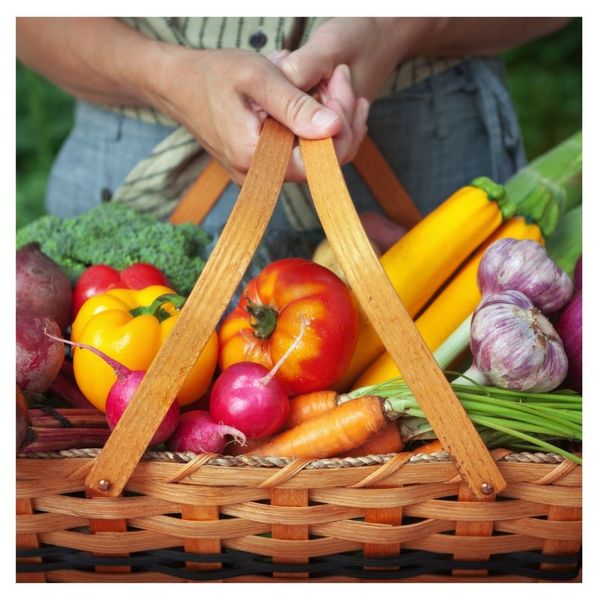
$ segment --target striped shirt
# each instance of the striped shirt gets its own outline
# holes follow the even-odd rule
[[[235,48],[253,51],[269,56],[278,49],[293,50],[305,43],[313,32],[328,19],[320,17],[297,18],[286,17],[123,17],[122,21],[151,39],[199,49]],[[113,201],[125,202],[143,212],[151,212],[160,218],[170,214],[185,191],[207,164],[210,157],[187,130],[162,113],[152,108],[107,107],[124,115],[148,122],[176,127],[174,131],[137,164],[113,196]],[[416,57],[399,64],[380,90],[379,97],[384,97],[415,84],[458,63],[460,59]],[[298,231],[314,229],[320,225],[305,184],[284,183],[280,200],[292,228]]]
[[[292,17],[123,17],[122,21],[151,39],[172,43],[191,48],[206,49],[231,48],[250,50],[268,56],[277,50],[286,49],[293,50],[306,42],[312,33],[328,19],[323,17],[296,18]],[[460,59],[421,57],[414,57],[399,64],[386,81],[379,93],[379,97],[384,97],[415,84],[458,63]],[[153,109],[121,108],[122,113],[144,120],[167,125],[175,124],[171,119]]]

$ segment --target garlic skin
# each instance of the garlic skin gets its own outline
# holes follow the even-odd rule
[[[526,295],[516,290],[509,290],[486,296],[475,311],[471,323],[471,337],[470,341],[474,367],[492,384],[506,389],[536,392],[546,392],[556,389],[563,381],[567,375],[568,361],[561,339],[550,322]]]
[[[555,264],[548,255],[544,246],[533,240],[519,240],[512,238],[504,238],[495,242],[487,249],[482,258],[478,270],[478,285],[483,296],[509,290],[517,290],[528,296],[543,313],[550,314],[560,310],[574,294],[574,285],[568,274]]]

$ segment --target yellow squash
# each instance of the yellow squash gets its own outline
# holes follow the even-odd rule
[[[418,313],[464,261],[501,225],[506,215],[510,215],[510,208],[503,188],[486,178],[479,178],[470,185],[461,188],[412,228],[380,258],[382,266],[411,317],[415,317]],[[383,344],[363,313],[357,346],[350,364],[343,377],[336,385],[337,391],[346,391],[359,376],[384,350]],[[393,326],[393,315],[390,315],[390,326]]]
[[[502,238],[531,239],[543,244],[543,237],[538,225],[528,224],[523,217],[512,217],[487,239],[472,257],[468,259],[456,274],[417,319],[415,323],[428,347],[434,352],[475,309],[481,297],[477,283],[477,270],[484,252],[495,241]],[[354,388],[380,383],[401,374],[389,354],[384,351],[362,374],[354,384]]]

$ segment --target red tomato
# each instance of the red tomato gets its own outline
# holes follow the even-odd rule
[[[134,289],[143,289],[151,285],[162,285],[169,287],[169,282],[162,272],[153,265],[146,263],[135,263],[124,269],[120,273],[121,280],[127,288]]]
[[[242,361],[253,361],[271,369],[288,349],[304,328],[300,342],[283,363],[276,375],[290,396],[330,388],[344,373],[350,361],[358,338],[359,318],[357,308],[349,289],[340,278],[329,270],[309,260],[298,258],[290,258],[273,262],[248,284],[237,307],[224,320],[219,332],[219,361],[221,369]]]
[[[140,289],[153,285],[161,285],[169,287],[169,282],[159,269],[147,263],[136,263],[120,271],[107,265],[100,264],[91,266],[82,273],[74,287],[73,296],[73,316],[77,314],[82,304],[89,298],[93,296],[115,288]]]

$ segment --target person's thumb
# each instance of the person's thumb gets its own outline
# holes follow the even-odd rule
[[[323,80],[328,80],[336,65],[333,62],[331,53],[322,51],[320,46],[309,41],[306,45],[278,60],[277,65],[289,81],[299,88],[306,91],[314,87]]]
[[[319,139],[336,135],[343,128],[343,120],[337,113],[325,107],[314,98],[296,87],[282,77],[275,89],[265,89],[257,98],[258,103],[265,112],[286,126],[296,135],[310,139]]]

